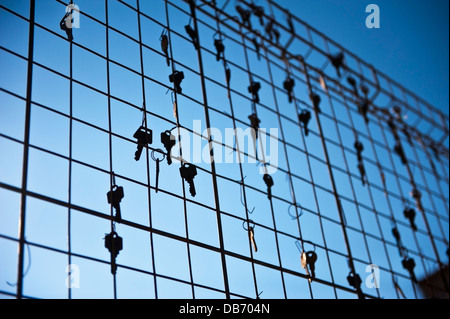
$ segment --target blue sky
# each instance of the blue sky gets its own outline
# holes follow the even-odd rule
[[[334,40],[413,92],[444,112],[448,115],[449,97],[449,1],[441,0],[422,1],[418,0],[385,0],[369,1],[357,0],[343,1],[323,0],[307,1],[285,0],[280,2],[283,6],[287,7],[301,19]],[[365,10],[367,5],[374,3],[380,7],[381,29],[366,29],[365,24],[366,15]]]
[[[140,0],[141,11],[155,20],[141,17],[145,81],[142,89],[136,12],[125,4],[136,7],[136,0],[109,1],[108,19],[111,26],[119,31],[109,30],[109,58],[127,67],[110,62],[110,119],[107,96],[106,29],[101,23],[82,16],[81,28],[74,31],[75,42],[97,53],[91,52],[77,45],[73,46],[73,78],[88,85],[73,82],[72,149],[69,145],[70,82],[48,68],[68,77],[69,71],[69,44],[58,25],[66,7],[55,0],[37,0],[36,5],[36,22],[56,34],[36,26],[34,55],[34,64],[28,191],[66,202],[71,185],[71,202],[106,217],[111,211],[106,199],[112,169],[117,175],[117,184],[124,187],[125,196],[121,203],[123,219],[144,227],[151,225],[157,230],[151,241],[147,232],[128,224],[117,224],[117,231],[124,239],[124,248],[118,256],[118,297],[138,298],[170,297],[187,298],[224,298],[224,286],[216,216],[214,199],[209,164],[200,162],[195,182],[198,195],[194,198],[184,191],[176,160],[171,167],[162,162],[158,194],[154,189],[155,164],[144,152],[139,163],[134,160],[136,145],[132,137],[142,120],[141,105],[145,94],[149,126],[153,131],[153,148],[162,148],[158,134],[174,126],[173,104],[168,77],[171,71],[160,51],[159,37],[166,22],[164,1]],[[236,295],[254,298],[263,290],[262,298],[283,298],[282,277],[288,298],[356,298],[354,294],[287,273],[282,275],[266,264],[282,266],[291,272],[304,273],[295,243],[301,229],[303,238],[317,245],[316,277],[348,288],[346,251],[322,148],[316,120],[310,122],[311,135],[304,137],[297,121],[297,107],[287,103],[286,93],[280,88],[287,74],[281,63],[269,65],[277,87],[273,92],[269,85],[269,66],[250,49],[247,53],[251,70],[262,83],[258,113],[263,128],[283,128],[285,144],[278,142],[278,171],[274,176],[272,211],[258,166],[244,159],[241,176],[239,164],[217,164],[219,196],[225,249],[230,252],[226,257],[230,289]],[[416,260],[418,278],[435,269],[433,253],[423,220],[417,218],[419,233],[412,232],[402,214],[405,203],[413,204],[408,194],[411,187],[405,167],[388,151],[394,142],[392,134],[372,120],[367,127],[354,106],[328,100],[322,91],[322,112],[320,116],[345,214],[352,251],[357,260],[356,269],[364,281],[369,260],[380,266],[382,286],[378,296],[385,298],[396,298],[389,267],[393,267],[399,274],[398,279],[409,299],[416,296],[392,238],[390,216],[391,207],[404,241]],[[366,1],[278,1],[302,19],[439,108],[448,106],[448,16],[438,19],[433,15],[448,12],[448,1],[434,2],[447,5],[446,10],[417,1],[378,1],[381,12],[381,30],[369,30],[364,26]],[[21,188],[26,81],[26,61],[19,56],[27,56],[28,25],[24,20],[5,10],[0,9],[0,66],[0,147],[0,164],[0,183]],[[31,243],[32,264],[24,282],[24,293],[31,297],[67,298],[65,283],[68,208],[28,195],[27,206],[26,239]],[[231,105],[223,86],[224,70],[213,54],[203,50],[211,125],[222,130],[236,126],[246,128],[252,111],[247,89],[249,80],[239,36],[227,30],[225,43],[227,59],[232,63]],[[72,252],[86,257],[73,257],[81,272],[81,287],[72,291],[74,298],[112,298],[112,277],[108,266],[109,257],[102,238],[110,229],[110,221],[73,209],[71,213]],[[183,95],[177,95],[179,124],[192,129],[194,120],[205,123],[197,55],[192,44],[184,38],[189,16],[169,5],[172,34],[173,55],[179,70],[184,70]],[[405,151],[414,164],[414,176],[421,189],[430,189],[423,200],[441,258],[445,260],[448,238],[448,178],[440,179],[433,174],[429,157],[418,147],[410,147],[403,138]],[[0,291],[13,294],[16,289],[8,284],[16,280],[16,245],[20,198],[18,193],[0,187]],[[361,186],[354,147],[355,131],[357,127],[360,140],[365,144],[364,159],[371,188]],[[78,0],[80,9],[102,22],[106,21],[104,0]],[[255,235],[259,251],[253,254],[241,222],[249,217],[256,222]],[[298,222],[289,216],[293,199],[287,172],[289,166],[293,175],[292,192],[304,211]],[[24,17],[28,15],[27,1],[0,0],[0,4]],[[212,26],[200,25],[201,45],[214,52]],[[385,170],[390,202],[386,202],[375,158],[376,154]],[[310,109],[306,86],[298,79],[294,94]],[[207,244],[214,249],[206,249],[164,236],[164,232]],[[238,182],[245,175],[246,203],[253,214],[248,216],[240,200],[242,190]],[[440,175],[448,176],[448,161],[435,162]],[[70,149],[73,157],[71,182],[68,177]],[[174,4],[186,9],[186,2],[178,0]],[[147,168],[150,173],[150,197],[147,185]],[[113,134],[109,148],[109,120]],[[254,267],[246,258],[260,261]],[[368,131],[377,143],[371,144]],[[364,287],[365,293],[378,294]],[[236,122],[229,116],[234,111]],[[235,14],[231,4],[227,10]]]

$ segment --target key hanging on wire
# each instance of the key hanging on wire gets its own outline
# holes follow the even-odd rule
[[[181,83],[184,78],[184,73],[181,71],[174,71],[169,77],[169,81],[172,83],[174,83],[174,89],[176,93],[182,93]]]
[[[259,95],[258,93],[261,88],[261,86],[260,82],[255,82],[253,80],[248,88],[248,92],[252,94],[253,100],[255,103],[259,103],[260,102]]]
[[[416,231],[418,230],[416,225],[415,222],[416,213],[414,209],[410,207],[406,207],[403,212],[405,217],[409,220],[411,227],[414,230],[412,231]]]
[[[188,34],[191,39],[196,50],[198,51],[200,47],[199,44],[198,34],[196,30],[194,30],[189,24],[185,26],[185,30],[187,34]]]
[[[251,39],[251,40],[253,44],[257,55],[257,59],[259,60],[261,59],[260,48],[260,43],[259,45],[258,40],[256,36]]]
[[[164,161],[164,160],[166,156],[162,150],[161,149],[157,149],[156,152],[162,154],[162,158],[158,158],[155,156],[155,150],[152,151],[151,156],[152,158],[155,162],[156,166],[155,185],[155,192],[158,193],[159,187],[158,188],[159,182],[160,166],[160,162]]]
[[[258,250],[255,238],[255,230],[254,232],[255,226],[256,226],[252,220],[248,220],[243,222],[242,226],[248,233],[249,239],[253,247],[255,253],[256,252],[259,251]],[[247,228],[245,227],[246,223],[248,227]]]
[[[194,178],[197,174],[197,170],[196,166],[188,163],[183,163],[179,170],[180,170],[180,174],[183,179],[189,184],[189,191],[192,197],[196,197],[196,191],[194,182]]]
[[[112,233],[106,235],[104,239],[105,241],[105,248],[107,248],[110,253],[111,261],[111,272],[114,276],[117,272],[117,268],[116,259],[119,253],[123,248],[123,239],[114,231],[110,232]]]
[[[146,147],[150,144],[152,144],[152,130],[149,129],[144,126],[140,126],[134,134],[133,137],[138,140],[137,141],[137,150],[135,153],[135,157],[134,157],[137,162],[140,158],[144,147]]]
[[[167,154],[166,156],[168,165],[170,165],[172,164],[172,160],[171,151],[173,147],[174,147],[176,143],[175,137],[176,136],[172,135],[171,131],[167,130],[166,131],[161,133],[160,138],[161,136],[161,142],[166,150]]]
[[[403,246],[400,235],[399,231],[397,227],[393,227],[392,232],[393,235],[396,241],[398,250],[399,250],[399,254],[402,258],[403,257],[405,253],[404,252],[405,248]]]
[[[415,199],[416,205],[419,211],[423,211],[424,209],[422,205],[421,198],[422,194],[416,187],[410,192],[410,196]]]
[[[299,122],[301,123],[304,130],[305,137],[309,135],[309,132],[308,125],[311,119],[311,112],[305,109],[304,108],[298,116],[299,118]]]
[[[341,77],[341,68],[344,68],[344,54],[341,52],[333,56],[330,56],[330,60],[333,66],[335,67],[338,77]]]
[[[317,113],[321,113],[320,105],[321,101],[321,96],[316,93],[312,92],[310,95],[310,99],[313,105],[315,110]]]
[[[165,54],[167,66],[170,66],[169,46],[168,34],[167,36],[166,31],[167,30],[163,30],[163,31],[160,37],[161,47],[162,52]]]
[[[261,26],[264,26],[264,7],[255,5],[253,2],[250,6],[252,9],[253,13],[257,18],[258,16],[259,21]]]
[[[121,222],[122,219],[121,214],[120,203],[121,201],[124,197],[124,191],[123,187],[119,186],[115,185],[112,186],[112,190],[107,193],[107,197],[108,203],[109,205],[110,203],[115,210],[116,214],[115,218],[117,222]]]
[[[414,259],[409,257],[405,257],[402,261],[402,265],[409,273],[411,278],[414,283],[417,283],[417,279],[415,275],[414,269],[416,265]]]
[[[354,95],[358,98],[359,98],[359,93],[356,81],[353,77],[349,76],[347,77],[347,81],[352,88],[353,90]]]
[[[293,89],[295,85],[295,80],[290,77],[289,77],[283,82],[283,86],[286,91],[287,91],[288,95],[288,99],[289,103],[292,103],[294,98],[293,91]]]
[[[216,61],[220,61],[221,58],[223,58],[225,49],[225,47],[222,40],[220,39],[215,39],[214,41],[214,45],[216,49]]]
[[[406,155],[405,154],[404,150],[402,146],[399,142],[397,142],[394,147],[394,152],[400,157],[402,164],[406,165],[407,163]]]
[[[272,196],[272,192],[271,190],[274,184],[274,182],[272,176],[268,174],[264,174],[263,179],[267,187],[267,192],[269,200],[271,200]]]
[[[249,27],[247,28],[252,29],[252,26],[250,18],[251,18],[251,11],[249,10],[247,10],[238,5],[235,8],[241,17],[243,25]]]

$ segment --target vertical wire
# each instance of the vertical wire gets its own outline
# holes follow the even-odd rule
[[[68,184],[68,205],[69,203],[68,212],[68,220],[67,224],[68,240],[68,254],[69,276],[73,275],[72,274],[71,267],[72,254],[71,243],[71,208],[70,208],[72,200],[72,160],[73,150],[72,146],[73,138],[73,43],[74,42],[70,41],[70,56],[69,60],[70,72],[69,104],[69,161]],[[68,298],[71,299],[72,297],[72,292],[71,285],[69,282],[68,287]],[[69,3],[73,5],[73,0]],[[74,9],[72,7],[72,15]]]
[[[17,281],[17,288],[16,295],[17,299],[23,299],[23,283],[24,265],[25,235],[26,213],[26,200],[29,158],[30,138],[31,114],[32,93],[33,75],[34,45],[35,12],[35,0],[30,0],[30,9],[29,30],[27,66],[27,83],[26,104],[25,117],[24,140],[23,160],[22,167],[21,196],[21,202],[19,222],[19,233],[18,258]]]
[[[175,61],[173,52],[172,45],[171,35],[172,31],[170,27],[169,10],[169,4],[168,0],[164,0],[165,4],[166,16],[167,27],[168,33],[168,39],[170,50],[172,74],[175,70]],[[184,161],[183,156],[181,144],[181,135],[179,115],[178,107],[178,94],[175,89],[173,92],[176,105],[177,109],[176,116],[180,154],[181,159],[180,166],[182,166]],[[186,238],[189,238],[188,230],[187,211],[186,188],[184,179],[180,178],[182,184],[183,200],[183,206],[185,222],[185,226]],[[188,261],[189,273],[191,288],[192,297],[195,299],[195,292],[193,284],[192,266],[191,262],[190,251],[190,246],[187,242],[186,244]]]
[[[147,117],[147,113],[146,106],[147,108],[145,87],[144,66],[143,52],[142,31],[141,17],[140,4],[140,0],[136,1],[137,8],[138,26],[139,40],[140,56],[141,78],[142,82],[143,104],[144,124],[145,128],[148,128]],[[152,213],[151,186],[151,179],[149,157],[149,149],[150,148],[146,147],[146,159],[147,181],[147,194],[148,198],[149,220],[149,225],[150,229],[153,229],[152,222]],[[154,247],[153,240],[153,232],[150,230],[149,234],[151,254],[153,276],[154,290],[155,294],[155,298],[157,298],[157,283],[155,269]]]
[[[399,190],[399,194],[402,200],[403,204],[405,204],[405,198],[403,194],[402,188],[400,183],[400,179],[398,174],[395,168],[394,161],[391,153],[389,150],[388,155],[389,159],[397,185],[397,186]],[[379,115],[375,113],[375,117],[377,120],[377,124],[380,128],[381,134],[383,138],[384,144],[388,147],[389,147],[389,143],[386,135]],[[414,293],[417,300],[418,296],[415,285],[411,277],[411,281]],[[419,256],[421,260],[423,265],[424,265],[423,258],[424,258],[419,246],[418,245],[419,255]],[[408,248],[404,247],[406,251],[407,252],[408,252]],[[395,222],[395,217],[393,217],[393,221]],[[426,270],[424,266],[425,271],[426,273]]]
[[[289,182],[292,194],[293,204],[295,208],[296,216],[300,216],[298,214],[297,200],[295,194],[290,166],[287,149],[285,141],[284,132],[282,126],[279,108],[278,100],[276,96],[275,85],[274,85],[272,69],[270,65],[270,61],[268,55],[266,47],[264,51],[265,53],[265,57],[267,64],[268,71],[269,75],[269,79],[271,83],[272,92],[274,99],[274,103],[278,120],[280,132],[282,138],[282,142],[286,158],[286,166],[287,164]],[[300,242],[302,250],[305,251],[304,246],[304,242],[299,218],[296,218],[298,231],[300,238]],[[308,285],[311,298],[313,298],[313,294],[311,284],[311,283],[308,279]],[[275,215],[272,213],[273,217]]]
[[[105,12],[106,34],[106,47],[107,77],[107,85],[108,107],[108,127],[109,149],[110,187],[110,192],[112,192],[113,185],[115,184],[115,176],[113,170],[113,160],[112,133],[112,127],[111,98],[110,75],[110,70],[109,47],[109,27],[108,0],[105,0]],[[117,299],[117,288],[116,273],[113,273],[113,291],[114,299]],[[111,200],[110,210],[111,226],[111,232],[113,232],[115,228],[114,222],[113,207]],[[115,265],[115,261],[111,261],[111,266]]]

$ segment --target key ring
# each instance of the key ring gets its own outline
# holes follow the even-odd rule
[[[303,208],[298,202],[294,204],[290,204],[289,208],[288,209],[288,214],[292,219],[293,220],[300,218],[303,214]],[[294,206],[300,208],[300,213],[296,215],[291,214],[290,211],[292,206]]]
[[[256,225],[255,225],[254,221],[250,219],[251,220],[246,221],[244,220],[242,225],[244,229],[244,230],[249,231],[250,228],[253,229],[254,229]],[[248,226],[249,228],[246,228],[245,223],[247,222],[249,226]]]
[[[166,159],[166,154],[160,149],[155,149],[157,150],[152,150],[151,154],[151,158],[156,162],[160,162],[164,161],[165,157]],[[155,156],[155,152],[157,152],[163,155],[162,159],[160,159]]]

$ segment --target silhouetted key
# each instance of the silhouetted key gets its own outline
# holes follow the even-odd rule
[[[283,83],[284,88],[288,93],[289,104],[290,103],[292,103],[293,99],[293,89],[295,85],[295,80],[289,77]]]
[[[187,181],[189,185],[189,189],[191,196],[195,197],[196,196],[196,192],[194,182],[194,178],[197,174],[197,170],[196,166],[184,162],[180,168],[180,174],[182,178],[186,180]]]
[[[152,144],[152,131],[142,126],[134,133],[133,137],[138,140],[137,141],[137,150],[135,153],[135,160],[139,162],[143,148],[149,146],[147,145]]]
[[[174,83],[174,85],[176,93],[182,93],[182,89],[180,85],[182,81],[184,78],[184,73],[180,71],[174,71],[174,73],[169,76],[169,79],[171,83]]]
[[[124,192],[123,187],[119,187],[115,184],[112,188],[112,191],[107,192],[107,197],[108,203],[112,205],[116,212],[116,218],[117,222],[121,222],[121,214],[120,203],[121,201],[124,197]]]
[[[343,63],[344,59],[344,55],[343,53],[339,53],[335,55],[330,57],[331,62],[334,67],[335,67],[338,77],[341,77],[341,73],[340,69],[345,65]]]
[[[260,60],[261,57],[260,52],[260,46],[256,37],[253,37],[252,40],[252,42],[255,48],[258,60]]]
[[[242,21],[244,26],[246,26],[250,29],[252,29],[251,20],[250,21],[251,15],[251,11],[249,10],[244,9],[240,6],[239,5],[235,7],[237,12],[240,14]]]
[[[167,161],[168,165],[172,165],[171,150],[176,143],[175,138],[175,136],[171,134],[172,133],[168,130],[166,131],[161,133],[161,142],[164,146],[167,152]]]
[[[354,147],[357,153],[357,157],[359,162],[362,162],[362,153],[364,149],[364,147],[362,143],[358,140],[356,140],[354,144]]]
[[[260,83],[258,82],[252,82],[250,86],[248,88],[248,92],[252,94],[253,98],[253,100],[255,103],[259,103],[260,100],[259,97],[258,93],[261,87]]]
[[[415,223],[416,212],[415,211],[413,208],[409,207],[410,208],[405,208],[403,212],[405,217],[410,221],[410,224],[413,230],[416,231],[417,231],[417,227]]]
[[[403,164],[406,165],[407,163],[406,155],[405,155],[403,147],[402,148],[401,144],[397,143],[394,147],[394,151],[399,155]]]
[[[198,35],[196,31],[189,25],[187,25],[186,24],[185,29],[187,33],[191,39],[193,43],[196,50],[199,50],[199,44]]]
[[[252,244],[255,252],[257,252],[258,249],[257,248],[254,232],[254,228],[253,226],[249,226],[248,231],[249,237]]]
[[[225,49],[225,47],[222,40],[220,39],[215,39],[214,44],[214,45],[216,49],[216,60],[219,61],[220,61],[221,56],[223,56]]]
[[[105,236],[105,247],[109,250],[111,258],[111,272],[112,274],[116,274],[117,268],[116,262],[116,258],[119,253],[123,248],[123,239],[114,231],[109,234]]]
[[[360,174],[361,180],[364,187],[365,185],[365,179],[366,173],[364,165],[361,161],[357,166]]]
[[[353,93],[354,91],[355,96],[359,97],[359,94],[356,81],[354,78],[349,76],[348,78],[347,76],[347,81],[352,88],[353,88]]]
[[[317,255],[314,251],[310,251],[306,253],[306,261],[309,267],[310,273],[311,278],[314,279],[315,277],[315,263],[317,260]]]
[[[413,282],[417,283],[417,280],[414,271],[415,266],[416,266],[415,262],[413,258],[409,258],[405,257],[402,261],[402,264],[403,266],[409,273]]]
[[[370,122],[369,121],[368,115],[369,107],[369,102],[367,98],[363,98],[359,103],[359,113],[363,116],[366,123]]]
[[[65,31],[69,41],[72,42],[73,40],[73,31],[71,27],[68,27],[67,22],[67,20],[71,15],[68,11],[62,19],[60,23],[60,28],[64,31]]]
[[[362,281],[359,275],[351,272],[347,277],[347,282],[348,280],[349,285],[358,290],[360,290],[360,288]]]
[[[251,123],[251,128],[253,129],[252,134],[255,141],[258,137],[258,133],[260,125],[260,120],[257,116],[256,114],[252,114],[248,117]]]
[[[400,256],[404,257],[403,256],[403,246],[402,246],[400,234],[397,227],[395,227],[392,229],[392,233],[397,243],[397,248],[398,246]]]
[[[321,96],[315,93],[311,93],[310,96],[311,102],[313,103],[314,109],[317,111],[315,112],[321,113],[320,105],[321,101]]]
[[[166,35],[161,35],[161,49],[165,55],[166,57],[167,66],[170,66],[170,62],[169,51],[168,53],[169,47],[168,36]]]
[[[271,199],[272,194],[271,189],[273,187],[274,183],[272,178],[271,175],[267,174],[266,173],[263,177],[263,179],[267,187],[268,198]]]
[[[260,25],[263,26],[264,24],[264,7],[260,6],[257,6],[253,4],[251,4],[252,9],[255,16],[259,18]]]
[[[311,112],[307,110],[302,110],[302,111],[299,115],[299,120],[302,125],[304,129],[305,136],[308,136],[309,132],[308,125],[311,119]]]

